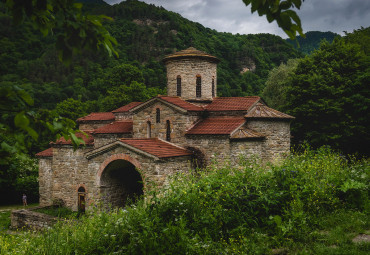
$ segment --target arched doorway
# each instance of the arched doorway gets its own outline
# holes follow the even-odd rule
[[[104,169],[101,175],[100,181],[100,185],[101,197],[102,201],[105,206],[119,207],[123,207],[129,203],[134,202],[143,194],[143,184],[142,177],[133,164],[128,161],[120,159],[118,159],[109,163]]]

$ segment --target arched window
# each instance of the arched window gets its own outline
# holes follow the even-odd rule
[[[167,141],[171,141],[171,127],[170,122],[168,119],[166,122],[166,139]]]
[[[196,77],[196,97],[199,98],[201,97],[201,77],[202,76],[198,75]]]
[[[213,76],[212,81],[212,97],[215,97],[215,81]]]
[[[147,138],[151,138],[151,122],[149,121],[147,121]]]
[[[179,74],[177,77],[177,96],[181,97],[181,88],[182,90],[181,85],[181,77]]]
[[[156,110],[156,123],[160,123],[160,110],[158,107]]]

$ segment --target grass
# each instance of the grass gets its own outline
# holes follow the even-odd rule
[[[23,209],[25,208],[23,205],[15,204],[13,205],[1,205],[0,208],[0,234],[6,232],[9,228],[11,223],[10,216],[11,214],[11,210]],[[26,208],[32,208],[38,206],[37,202],[33,204],[31,204],[28,206]]]
[[[50,215],[56,217],[68,219],[73,219],[78,218],[78,212],[75,212],[70,209],[65,207],[54,206],[52,207],[47,207],[36,209],[33,211]]]
[[[370,248],[370,242],[355,243],[351,240],[359,234],[370,234],[369,185],[370,165],[367,160],[349,160],[325,148],[315,151],[307,150],[300,154],[291,156],[278,165],[260,165],[255,161],[243,160],[238,168],[211,166],[207,169],[196,173],[180,174],[174,176],[167,187],[152,191],[147,198],[127,208],[108,212],[99,210],[90,213],[78,221],[60,222],[47,232],[38,234],[25,233],[21,236],[0,235],[0,253],[7,254],[240,254],[348,254],[367,255]]]

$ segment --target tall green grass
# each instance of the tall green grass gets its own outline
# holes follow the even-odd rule
[[[354,235],[370,229],[369,216],[369,162],[365,160],[359,161],[348,159],[325,148],[314,151],[307,148],[301,153],[292,155],[277,165],[259,165],[256,160],[242,160],[240,166],[236,168],[211,166],[205,170],[192,173],[175,175],[165,189],[153,191],[135,205],[122,209],[108,212],[100,211],[91,212],[80,220],[72,220],[68,223],[60,223],[44,233],[36,235],[29,233],[19,236],[4,235],[0,237],[1,252],[5,254],[270,254],[273,249],[282,248],[282,251],[300,254],[366,254],[370,247],[369,243],[357,245],[350,242]]]

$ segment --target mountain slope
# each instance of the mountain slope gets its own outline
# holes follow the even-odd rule
[[[286,41],[298,50],[306,54],[311,54],[314,50],[319,49],[320,44],[322,40],[327,40],[330,44],[334,39],[335,37],[339,37],[341,36],[337,34],[332,32],[330,32],[311,31],[306,33],[305,34],[306,38],[300,37],[302,36],[297,36],[297,40],[299,44],[297,46],[297,42],[290,39],[286,39]]]

